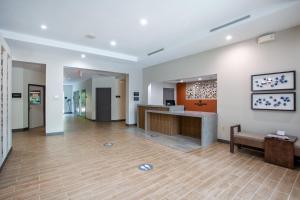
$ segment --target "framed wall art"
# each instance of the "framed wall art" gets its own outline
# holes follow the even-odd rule
[[[251,100],[251,106],[252,110],[265,110],[284,111],[296,111],[296,93],[294,92],[288,92],[284,93],[252,93]]]
[[[278,72],[274,73],[262,74],[252,75],[251,78],[251,90],[254,91],[260,91],[289,90],[295,90],[296,88],[296,72],[294,71],[288,71],[284,72]]]

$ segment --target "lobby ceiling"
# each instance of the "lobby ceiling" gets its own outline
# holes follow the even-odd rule
[[[256,37],[264,33],[273,32],[300,25],[300,1],[290,0],[213,0],[207,1],[191,0],[187,1],[177,0],[132,0],[128,1],[112,0],[91,0],[87,1],[71,0],[45,0],[41,1],[35,0],[22,1],[18,0],[0,0],[0,33],[9,40],[25,42],[57,48],[65,49],[81,53],[103,56],[126,62],[140,63],[140,66],[145,67],[161,63],[181,57],[189,55]],[[246,16],[251,16],[244,20],[213,32],[209,31],[214,28],[235,21]],[[150,56],[147,54],[161,49],[163,50]],[[233,36],[230,41],[225,39],[228,35]]]

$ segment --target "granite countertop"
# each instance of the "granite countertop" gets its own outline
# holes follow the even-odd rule
[[[138,106],[151,107],[163,107],[167,108],[169,106],[163,105],[156,105],[142,104],[138,104]]]
[[[153,113],[166,114],[180,116],[197,117],[202,117],[217,116],[217,113],[211,112],[206,112],[190,111],[176,111],[172,112],[168,111],[149,110],[145,111],[148,113],[149,112]]]

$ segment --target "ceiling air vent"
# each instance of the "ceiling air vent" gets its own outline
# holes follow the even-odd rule
[[[160,48],[162,49],[159,49],[155,51],[151,52],[146,55],[150,56],[156,54],[162,51],[164,51],[164,48]]]
[[[258,44],[262,44],[268,42],[274,41],[275,39],[275,33],[268,33],[270,34],[266,34],[261,36],[257,38],[257,42]]]
[[[240,22],[250,18],[252,16],[250,15],[246,15],[246,16],[239,18],[235,20],[231,21],[227,23],[211,29],[210,32],[213,32],[224,28]]]

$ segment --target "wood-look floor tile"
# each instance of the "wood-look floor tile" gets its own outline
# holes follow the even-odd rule
[[[298,170],[290,170],[263,162],[263,157],[259,154],[244,150],[231,154],[227,144],[216,143],[206,148],[197,149],[187,153],[173,149],[135,135],[134,132],[142,130],[131,127],[126,127],[124,123],[97,123],[70,116],[65,118],[65,135],[48,137],[42,135],[43,129],[34,129],[27,132],[13,134],[13,150],[0,175],[0,199],[30,199],[49,200],[80,199],[97,199],[106,200],[111,199],[138,200],[195,200],[199,199],[203,200],[251,199],[255,200],[272,199],[299,199],[300,191],[300,178]],[[138,171],[138,165],[143,163],[150,163],[154,165],[154,169],[147,172]],[[108,149],[102,145],[108,142],[113,142],[114,146]]]

